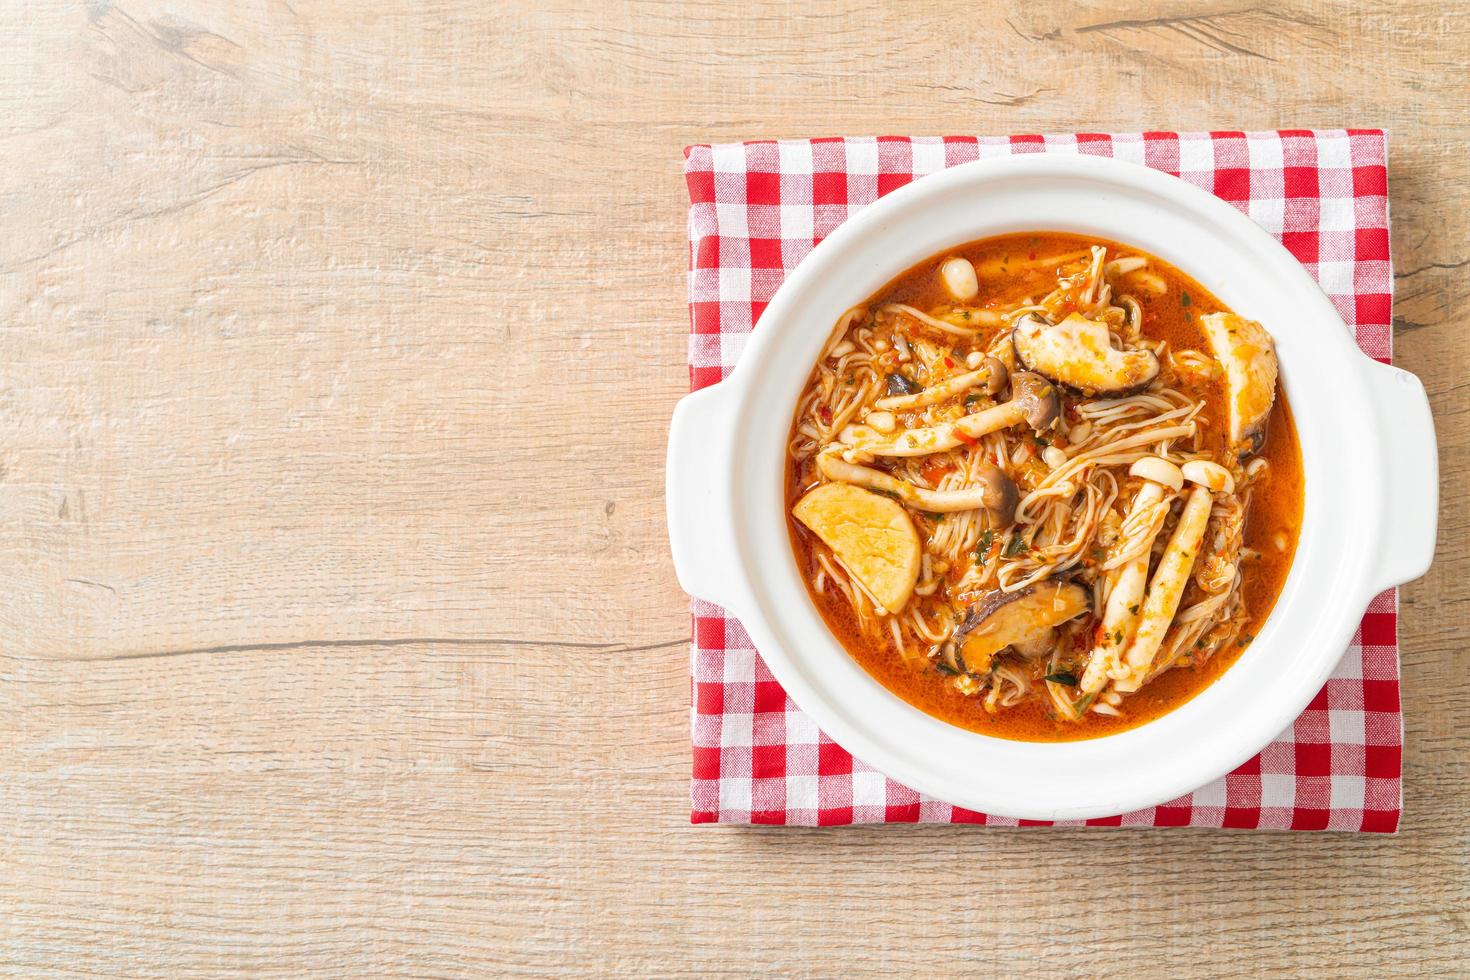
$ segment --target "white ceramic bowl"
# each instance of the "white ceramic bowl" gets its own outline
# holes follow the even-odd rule
[[[775,677],[822,729],[852,753],[902,783],[942,800],[996,815],[1038,819],[1078,819],[1115,814],[1173,799],[1234,769],[1289,726],[1330,675],[1373,595],[1423,574],[1432,559],[1437,519],[1437,456],[1428,401],[1417,377],[1362,356],[1327,297],[1283,247],[1236,209],[1183,181],[1133,164],[1089,156],[1030,155],[961,165],[924,178],[883,198],[844,223],[791,273],[763,315],[732,377],[680,401],[671,424],[667,477],[669,531],[679,582],[691,594],[724,605],[741,620]],[[784,450],[796,399],[836,318],[908,267],[947,248],[987,236],[1029,230],[1057,230],[1109,238],[1141,248],[1179,267],[1243,316],[1261,321],[1277,340],[1282,375],[1299,431],[1306,485],[1303,523],[1295,562],[1275,609],[1255,641],[1225,674],[1186,705],[1144,726],[1090,741],[1027,744],[968,732],[933,718],[891,694],[852,660],[826,627],[802,584],[789,540],[783,498]]]

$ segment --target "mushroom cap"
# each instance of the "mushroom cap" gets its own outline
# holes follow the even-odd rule
[[[1002,389],[1008,381],[1008,370],[1005,363],[991,355],[987,355],[982,362],[988,372],[985,384],[986,392],[993,395]]]
[[[1112,346],[1112,339],[1106,324],[1074,313],[1054,325],[1031,313],[1021,317],[1012,331],[1012,343],[1019,361],[1026,368],[1070,389],[1086,394],[1126,395],[1142,390],[1156,378],[1160,369],[1158,358],[1146,348],[1119,349]]]
[[[974,299],[979,293],[978,279],[973,264],[961,256],[951,256],[942,263],[939,270],[939,276],[945,288],[954,299],[962,302]]]
[[[1182,488],[1184,477],[1179,467],[1165,458],[1149,455],[1139,459],[1130,466],[1129,475],[1148,480],[1178,492]]]
[[[1197,459],[1185,462],[1180,469],[1182,477],[1194,484],[1206,487],[1214,492],[1233,493],[1235,489],[1235,481],[1230,471],[1223,466],[1210,460]]]
[[[993,591],[969,608],[965,618],[954,634],[956,648],[969,673],[983,673],[988,671],[995,655],[1008,646],[1025,642],[1089,610],[1091,606],[1091,591],[1071,580],[1052,577],[1015,592]]]
[[[994,526],[1003,527],[1013,523],[1015,510],[1019,500],[1019,492],[1013,480],[1001,469],[988,461],[984,461],[980,463],[979,481],[985,485],[984,506],[990,513]]]
[[[1020,407],[1028,424],[1037,431],[1043,431],[1051,427],[1059,417],[1061,408],[1060,397],[1054,385],[1041,375],[1028,371],[1020,371],[1012,374],[1010,378],[1012,393],[1011,401]]]

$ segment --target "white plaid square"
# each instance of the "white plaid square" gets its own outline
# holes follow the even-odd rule
[[[782,203],[779,210],[780,220],[780,237],[784,240],[799,239],[808,243],[814,236],[814,214],[810,203],[795,205]]]
[[[747,239],[751,236],[748,221],[750,211],[745,203],[716,203],[716,219],[720,236],[724,239],[735,241]]]
[[[780,140],[778,144],[778,151],[780,172],[783,176],[792,175],[796,176],[809,175],[813,172],[813,157],[810,143],[805,140]]]
[[[719,804],[722,810],[728,810],[748,814],[751,808],[752,778],[744,776],[722,776],[719,782]]]
[[[1319,201],[1320,214],[1318,231],[1323,232],[1353,232],[1356,227],[1356,211],[1355,204],[1351,196],[1343,197],[1326,196],[1329,188],[1323,187],[1324,196]],[[1344,179],[1351,181],[1350,171]]]
[[[865,768],[861,771],[855,770],[852,774],[852,802],[854,806],[864,806],[883,807],[887,804],[886,787],[886,778],[881,773]]]
[[[939,171],[945,167],[945,149],[942,141],[935,139],[916,140],[912,143],[912,171],[915,176],[925,175]]]
[[[720,732],[719,745],[723,748],[749,748],[753,743],[753,715],[748,711],[739,711],[727,710],[723,717],[723,721]]]
[[[1179,159],[1179,172],[1181,176],[1213,175],[1215,167],[1215,149],[1212,141],[1206,134],[1197,134],[1189,135],[1181,134],[1178,145]]]
[[[1296,798],[1297,776],[1281,773],[1263,773],[1260,778],[1261,788],[1261,808],[1289,808],[1293,806]]]
[[[1327,711],[1330,739],[1335,744],[1343,744],[1360,745],[1365,744],[1365,718],[1362,710],[1344,708]]]
[[[879,153],[877,140],[870,138],[859,138],[846,141],[846,173],[850,176],[876,176],[879,172]]]
[[[1350,261],[1320,261],[1316,268],[1316,278],[1323,291],[1330,296],[1351,296],[1353,292],[1355,269],[1354,263]]]
[[[788,774],[786,778],[786,806],[792,810],[816,812],[820,806],[819,785],[819,778],[814,770],[810,773],[799,775]]]
[[[711,147],[712,169],[717,174],[733,174],[743,176],[746,171],[746,155],[744,146],[740,144],[716,144]],[[744,200],[743,189],[738,200]]]

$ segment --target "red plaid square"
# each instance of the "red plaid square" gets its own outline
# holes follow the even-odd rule
[[[855,211],[920,176],[973,159],[1028,152],[1085,153],[1119,157],[1175,175],[1222,197],[1277,237],[1317,279],[1370,357],[1390,360],[1392,276],[1388,231],[1385,135],[1379,130],[1284,131],[1268,132],[1098,134],[977,137],[784,140],[688,147],[685,170],[690,196],[690,370],[693,389],[718,382],[732,368],[750,331],[785,276],[824,237]],[[886,822],[1042,825],[981,814],[927,798],[886,778],[821,734],[771,677],[741,626],[718,607],[695,600],[692,656],[693,822],[827,825]],[[1332,678],[1291,727],[1236,771],[1169,804],[1085,822],[1088,827],[1175,826],[1394,832],[1400,816],[1402,750],[1396,592],[1377,597]]]

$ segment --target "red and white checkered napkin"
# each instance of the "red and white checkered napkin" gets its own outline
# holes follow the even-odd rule
[[[693,146],[686,150],[690,240],[691,380],[694,389],[718,382],[732,369],[760,315],[788,271],[850,214],[917,177],[976,158],[1040,152],[1113,156],[1174,174],[1229,201],[1282,241],[1320,283],[1366,353],[1387,363],[1391,354],[1391,275],[1386,188],[1386,136],[1379,130],[1289,131],[987,137],[824,139]],[[693,822],[829,825],[890,821],[1014,825],[1019,822],[969,811],[923,796],[869,768],[822,734],[776,683],[739,623],[717,606],[693,602]],[[1401,814],[1401,730],[1396,592],[1377,596],[1336,672],[1292,727],[1235,772],[1176,800],[1153,808],[1085,822],[1097,826],[1174,826],[1395,831]]]

